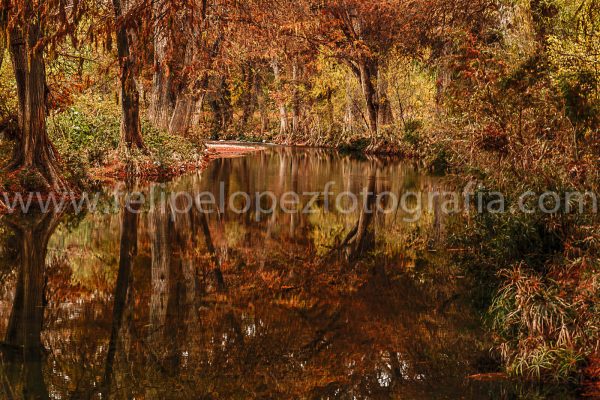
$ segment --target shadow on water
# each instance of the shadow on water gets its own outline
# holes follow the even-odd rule
[[[478,315],[469,307],[464,280],[448,261],[441,245],[446,226],[437,201],[424,208],[422,218],[408,223],[404,212],[367,213],[364,206],[346,214],[335,210],[335,201],[323,195],[301,196],[301,208],[312,202],[311,213],[257,212],[235,213],[228,207],[222,212],[187,208],[185,196],[169,203],[167,194],[182,191],[195,195],[207,191],[228,198],[237,192],[247,193],[267,209],[269,200],[256,194],[270,189],[278,197],[287,192],[322,192],[330,181],[333,193],[365,193],[360,202],[374,206],[380,193],[437,190],[443,185],[438,179],[424,176],[399,161],[373,158],[358,160],[325,151],[274,147],[243,158],[215,160],[204,173],[188,175],[169,184],[146,187],[144,193],[160,200],[150,209],[122,206],[116,214],[89,214],[74,224],[61,223],[63,213],[6,217],[2,230],[4,238],[0,291],[0,333],[3,337],[0,370],[0,398],[61,399],[323,398],[510,399],[523,389],[497,377]]]

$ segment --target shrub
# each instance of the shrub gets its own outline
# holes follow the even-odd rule
[[[50,121],[50,133],[53,141],[61,154],[81,154],[88,164],[92,166],[100,166],[105,165],[109,153],[117,147],[119,142],[120,120],[119,116],[97,112],[91,112],[83,105],[70,108],[64,112],[55,116]]]
[[[148,147],[152,156],[154,162],[162,171],[166,172],[171,170],[180,164],[190,162],[199,162],[204,145],[199,141],[194,141],[193,138],[188,138],[176,135],[172,135],[157,129],[148,122],[143,120],[142,126],[145,143]]]
[[[421,143],[421,136],[420,132],[424,125],[422,121],[417,119],[408,119],[404,124],[404,135],[403,139],[409,144],[416,147]]]
[[[370,140],[365,137],[354,137],[344,144],[340,145],[339,150],[344,153],[353,153],[357,152],[361,153],[365,151],[370,144]]]
[[[443,174],[448,171],[451,164],[450,161],[450,152],[447,146],[442,142],[438,143],[434,143],[428,150],[424,158],[424,164],[428,170],[435,174]]]
[[[597,325],[600,321],[596,307],[599,291],[597,285],[592,292],[584,293],[574,288],[566,290],[565,285],[530,269],[526,264],[522,263],[510,269],[501,270],[499,274],[505,283],[499,291],[490,309],[493,331],[499,335],[501,353],[508,367],[509,372],[532,379],[548,377],[557,380],[569,380],[574,378],[586,359],[593,354],[598,343],[598,334]]]

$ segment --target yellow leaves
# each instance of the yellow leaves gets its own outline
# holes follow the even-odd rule
[[[600,20],[600,7],[594,6],[595,2],[586,0],[580,3],[568,1],[560,3],[560,18],[554,34],[548,37],[548,55],[550,60],[558,70],[558,75],[571,75],[583,70],[588,71],[597,71],[597,66],[600,62]]]

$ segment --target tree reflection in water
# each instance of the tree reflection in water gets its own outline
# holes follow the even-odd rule
[[[41,336],[44,320],[46,277],[45,265],[48,243],[61,218],[61,212],[43,214],[33,213],[26,215],[8,217],[4,221],[13,232],[18,246],[16,253],[15,266],[18,271],[16,284],[9,318],[4,337],[4,342],[0,344],[2,352],[2,363],[5,374],[2,378],[5,395],[12,398],[39,399],[47,399],[49,396],[42,370],[44,351]]]
[[[173,213],[166,202],[138,215],[124,210],[118,215],[89,215],[76,223],[62,224],[50,241],[60,215],[5,219],[17,235],[20,256],[3,284],[0,323],[5,332],[0,375],[2,397],[11,398],[112,398],[116,399],[277,398],[478,398],[510,396],[502,384],[469,382],[467,375],[489,371],[481,366],[487,352],[477,316],[469,307],[464,285],[445,259],[443,251],[428,253],[432,238],[438,239],[445,223],[436,210],[427,210],[417,223],[402,222],[403,213],[368,214],[360,209],[350,215],[323,211],[325,199],[321,196],[312,214],[286,214],[279,210],[267,215],[199,212]],[[287,191],[308,192],[321,191],[329,180],[335,181],[334,191],[383,193],[425,190],[438,184],[435,179],[419,175],[411,167],[393,160],[358,160],[324,151],[274,148],[244,158],[216,160],[204,173],[189,175],[164,187],[153,185],[146,191],[186,191],[196,194],[206,190],[230,193],[241,190],[251,194],[269,189],[279,195]],[[372,205],[376,195],[365,198]]]

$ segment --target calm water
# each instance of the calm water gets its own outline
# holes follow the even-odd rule
[[[4,219],[0,293],[0,336],[5,339],[1,347],[0,398],[80,399],[349,398],[455,399],[512,398],[513,388],[507,382],[474,380],[471,375],[490,372],[489,347],[478,314],[470,308],[465,281],[447,262],[447,255],[439,246],[447,228],[435,202],[416,222],[406,222],[403,212],[367,214],[325,211],[324,196],[318,198],[311,214],[264,213],[201,213],[196,209],[178,214],[162,203],[137,215],[117,206],[114,213],[11,216]],[[439,190],[439,180],[421,174],[402,162],[379,159],[354,159],[324,151],[272,147],[246,157],[215,160],[206,171],[184,177],[165,185],[129,187],[160,199],[163,195],[181,190],[194,195],[204,191],[228,195],[240,191],[254,193],[269,190],[279,196],[287,191],[317,192],[333,181],[332,191],[359,193],[366,188],[376,193]]]

